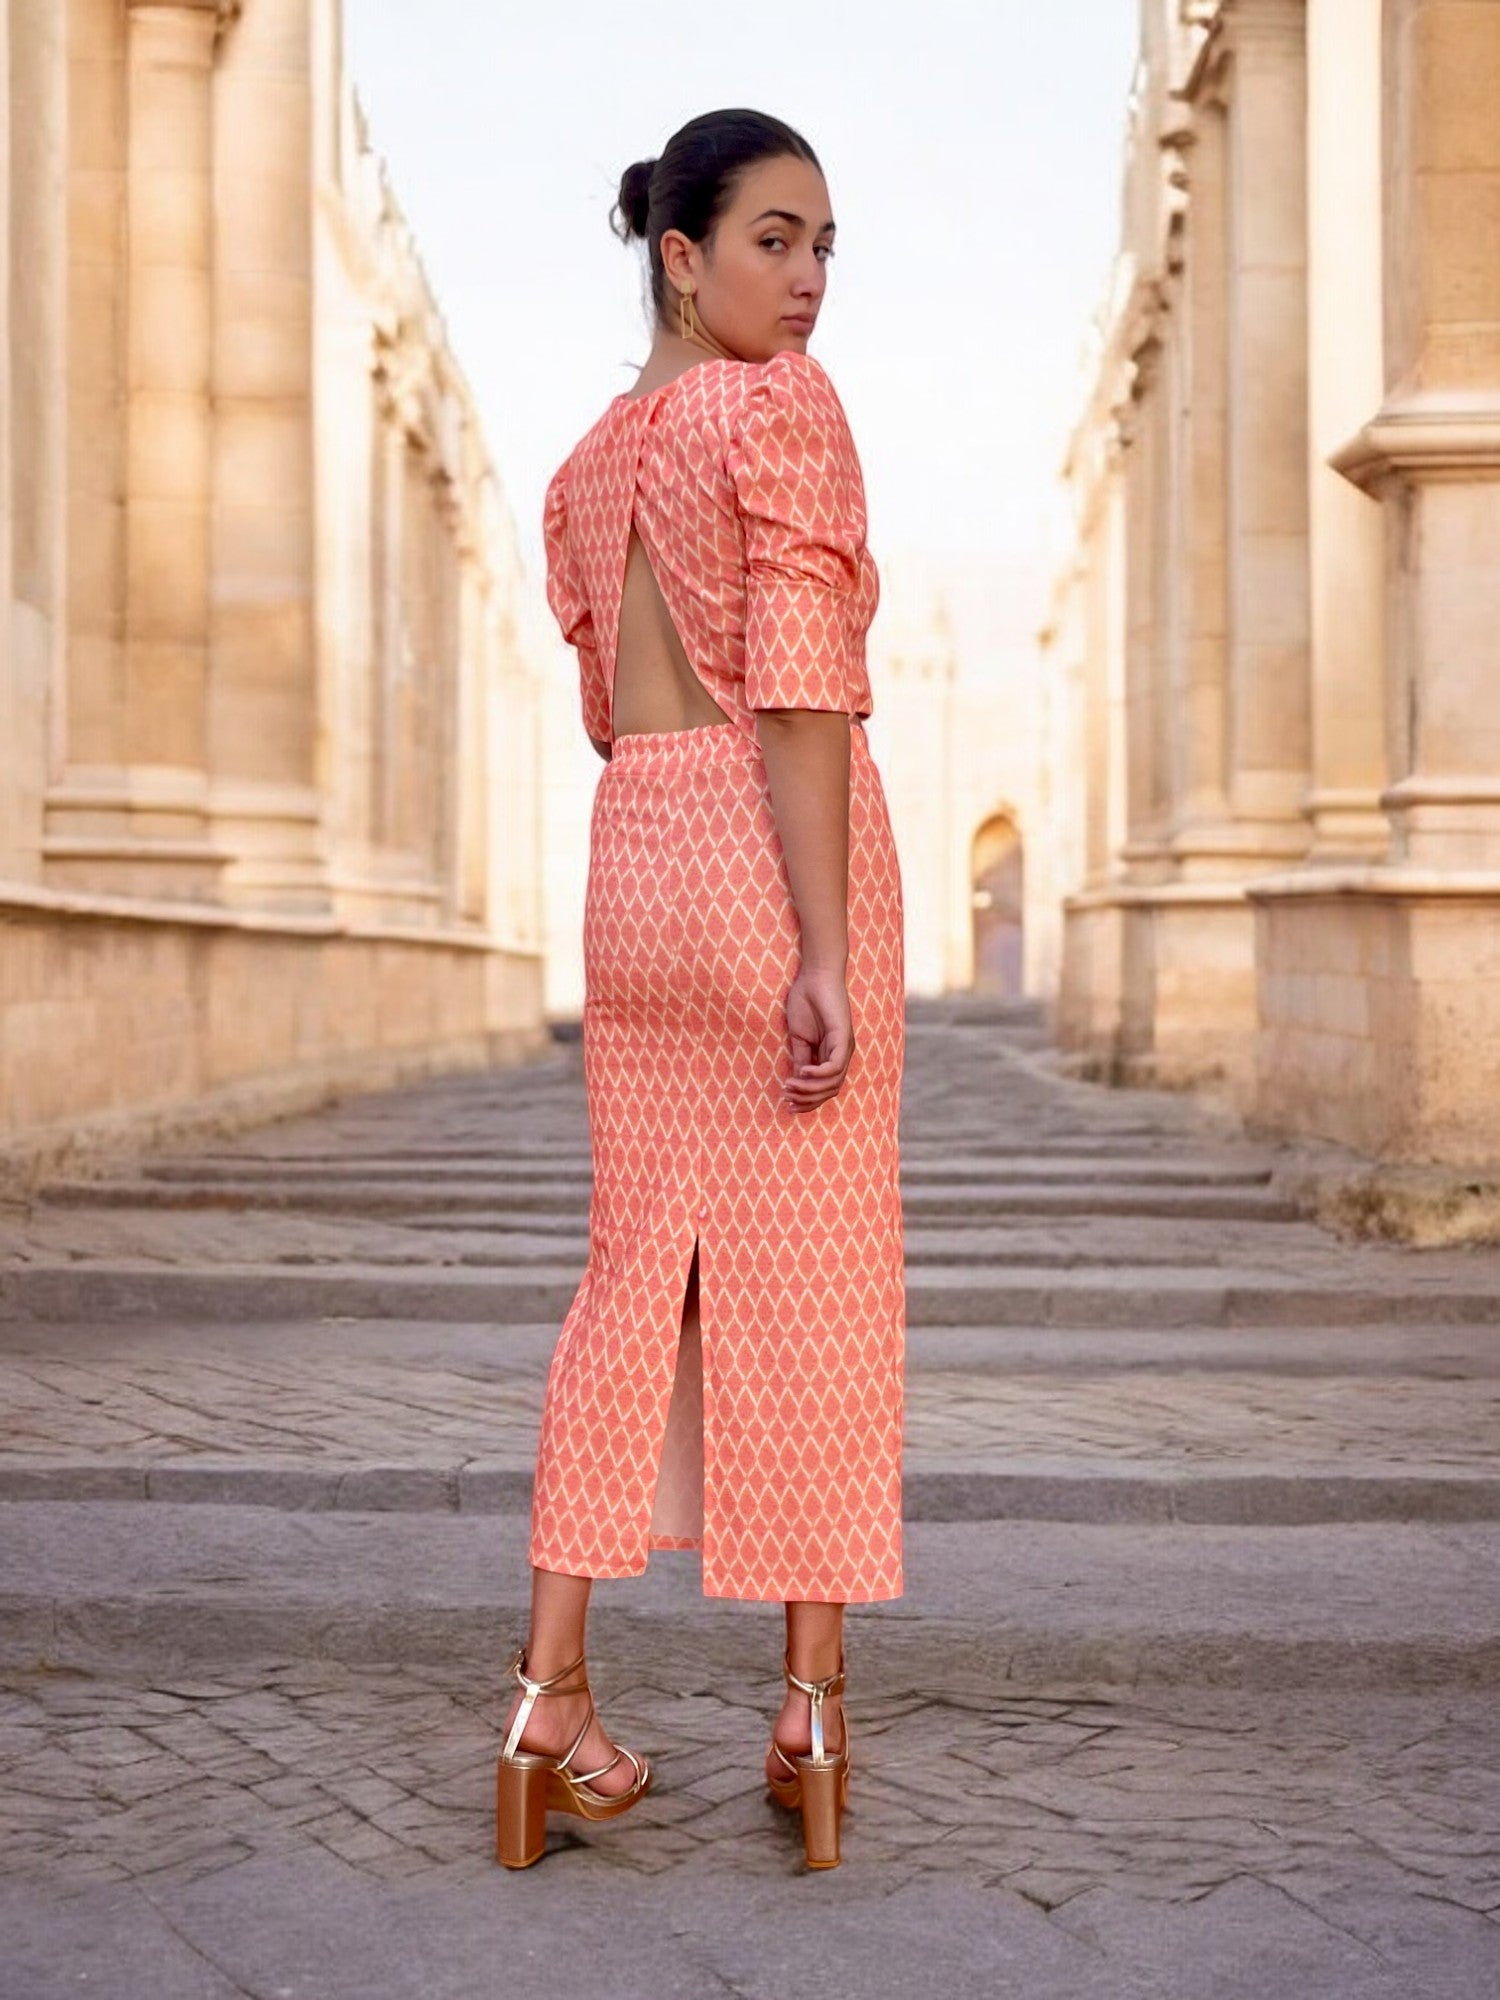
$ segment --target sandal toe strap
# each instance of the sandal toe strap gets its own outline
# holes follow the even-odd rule
[[[628,1759],[634,1769],[635,1775],[632,1783],[623,1794],[597,1794],[600,1798],[614,1802],[639,1790],[643,1784],[646,1776],[646,1763],[628,1748],[621,1746],[607,1764],[592,1772],[582,1774],[568,1773],[576,1784],[587,1785],[612,1769],[622,1756]]]
[[[790,1772],[796,1775],[796,1765],[777,1739],[773,1733],[771,1738],[770,1747],[774,1755],[778,1757]]]
[[[569,1770],[569,1774],[578,1784],[587,1784],[609,1772],[618,1762],[624,1751],[617,1748],[614,1754],[604,1765],[593,1771],[581,1773]],[[568,1769],[567,1758],[561,1759],[561,1768]]]

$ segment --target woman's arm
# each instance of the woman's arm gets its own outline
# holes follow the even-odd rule
[[[843,408],[822,365],[796,349],[777,354],[754,378],[725,455],[743,533],[746,568],[745,701],[753,712],[801,935],[801,965],[785,1001],[793,1066],[781,1087],[794,1110],[812,1109],[839,1089],[853,1054],[853,1027],[847,989],[851,712],[860,680],[863,630],[855,615],[867,519],[861,473]]]
[[[849,820],[850,720],[845,712],[807,709],[758,709],[755,726],[766,764],[768,788],[800,928],[802,962],[785,999],[793,1071],[782,1082],[784,1099],[795,1112],[813,1110],[843,1086],[855,1045],[846,981]]]
[[[850,742],[850,721],[844,712],[803,709],[757,709],[757,734],[765,760],[773,810],[801,929],[801,955],[803,967],[845,975],[848,949],[847,924]]]

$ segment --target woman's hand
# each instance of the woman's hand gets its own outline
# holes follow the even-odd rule
[[[853,1026],[845,979],[837,970],[800,969],[788,990],[785,1005],[793,1067],[791,1075],[782,1081],[783,1099],[794,1111],[810,1111],[837,1093],[845,1079],[854,1049]]]

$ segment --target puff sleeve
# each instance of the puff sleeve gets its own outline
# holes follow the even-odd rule
[[[863,683],[863,627],[856,609],[866,525],[866,503],[857,453],[842,405],[821,363],[795,349],[774,356],[750,389],[728,444],[726,461],[743,530],[747,576],[745,700],[750,708],[809,708],[853,712]]]
[[[582,572],[569,536],[567,514],[567,464],[566,460],[550,481],[544,497],[543,516],[547,600],[565,641],[577,651],[580,681],[580,702],[584,727],[591,738],[606,742],[611,735],[608,699],[599,663],[591,605],[587,596]]]

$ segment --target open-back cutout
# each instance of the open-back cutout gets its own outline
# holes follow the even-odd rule
[[[671,732],[733,721],[710,694],[693,668],[632,518],[628,534],[611,702],[612,733],[615,737],[644,731]]]

